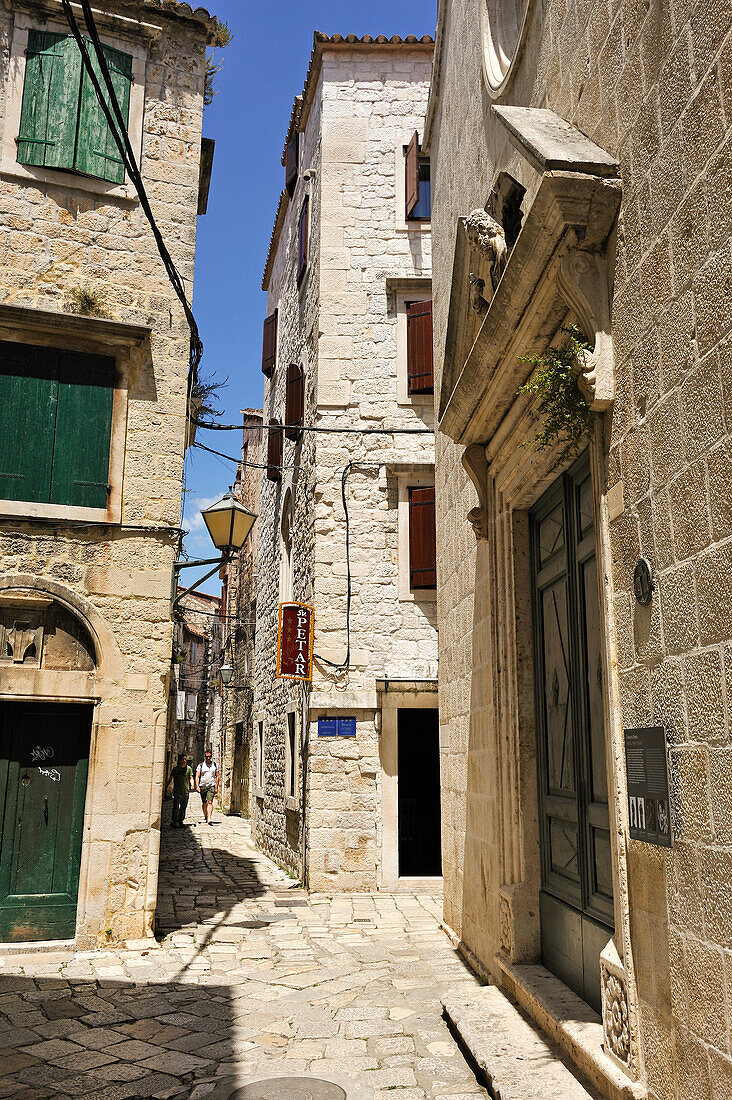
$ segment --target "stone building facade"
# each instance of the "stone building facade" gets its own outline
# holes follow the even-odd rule
[[[732,30],[728,12],[716,4],[476,0],[442,0],[425,143],[431,155],[436,196],[433,210],[440,660],[446,921],[467,954],[543,1025],[604,1095],[671,1098],[728,1096],[732,1074],[730,1051],[730,655],[732,592],[730,281],[730,126]],[[519,391],[550,344],[561,348],[573,323],[589,347],[575,359],[580,388],[595,421],[576,458],[563,458],[563,448],[530,446],[540,426],[537,397]],[[660,729],[659,755],[640,804],[627,788],[640,777],[632,752],[626,769],[625,730]],[[670,808],[662,793],[665,754],[670,774]],[[640,839],[651,831],[671,847]]]
[[[223,632],[221,612],[221,598],[199,592],[182,596],[174,613],[173,654],[168,713],[166,748],[166,777],[177,762],[178,753],[186,753],[194,767],[203,760],[205,749],[210,746],[218,763],[223,743],[221,725],[221,695],[219,681]]]
[[[136,195],[121,166],[57,0],[5,0],[0,6],[1,118],[0,404],[13,424],[0,449],[0,633],[0,792],[6,826],[0,845],[0,941],[74,939],[79,946],[151,936],[156,894],[170,658],[172,577],[179,536],[189,350],[189,331]],[[155,0],[108,0],[95,6],[97,26],[157,221],[192,296],[206,47],[216,23],[204,9]],[[57,856],[66,876],[49,877]],[[10,833],[10,818],[28,826]]]
[[[252,714],[254,691],[254,662],[256,631],[257,561],[259,521],[256,521],[242,549],[237,556],[222,568],[222,602],[225,609],[223,620],[222,659],[234,669],[229,684],[222,685],[222,741],[218,760],[222,773],[222,781],[219,795],[223,812],[250,817],[252,754]],[[243,413],[242,457],[238,467],[233,491],[242,504],[255,515],[259,515],[262,477],[262,448],[263,438],[261,410],[246,409]]]
[[[303,94],[296,98],[282,161],[286,172],[263,282],[268,297],[263,362],[270,468],[263,481],[259,524],[252,817],[254,839],[269,855],[304,879],[311,890],[396,888],[402,880],[439,875],[439,790],[436,711],[437,657],[434,577],[421,587],[411,587],[408,503],[412,489],[434,499],[431,376],[422,393],[409,392],[406,312],[410,303],[423,303],[431,327],[429,166],[418,158],[432,59],[432,40],[316,36]],[[279,604],[294,600],[312,606],[315,614],[314,668],[312,684],[275,678]],[[407,151],[411,146],[410,179],[421,178],[421,200],[406,211]],[[400,738],[406,761],[422,746],[400,784],[397,759]],[[409,787],[410,778],[424,780],[420,793]],[[282,435],[276,428],[288,419],[291,429]]]

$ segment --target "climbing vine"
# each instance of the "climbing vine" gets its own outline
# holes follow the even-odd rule
[[[538,410],[543,422],[532,440],[525,441],[524,446],[535,446],[540,450],[552,448],[558,443],[564,445],[552,469],[579,454],[587,438],[593,433],[594,414],[587,404],[578,384],[580,358],[589,346],[575,325],[563,330],[568,336],[566,344],[559,348],[552,346],[539,355],[521,357],[521,361],[529,364],[534,368],[531,376],[518,392],[538,399]]]

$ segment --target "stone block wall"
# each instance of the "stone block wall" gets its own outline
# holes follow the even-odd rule
[[[640,1053],[652,1098],[722,1095],[731,1077],[728,988],[730,929],[724,915],[729,907],[730,674],[732,517],[729,486],[732,422],[729,291],[731,267],[729,189],[732,38],[728,11],[709,3],[552,1],[530,4],[524,45],[505,102],[550,107],[619,159],[624,196],[617,229],[613,324],[618,396],[607,422],[608,489],[622,482],[624,509],[609,527],[620,703],[624,727],[661,724],[670,732],[674,849],[666,852],[628,839],[625,807],[620,804],[620,845],[628,860],[629,893],[618,908],[627,915],[638,990]],[[465,805],[466,745],[480,719],[470,705],[471,667],[479,659],[484,630],[472,606],[490,565],[476,561],[464,515],[476,498],[460,465],[461,449],[438,436],[438,555],[441,565],[440,648],[445,817],[446,919],[490,967],[476,930],[464,927],[463,904],[480,858],[488,860],[492,821],[485,820],[483,846],[466,862],[471,842],[461,815]],[[457,217],[486,204],[497,170],[522,171],[495,118],[482,82],[481,16],[484,5],[475,0],[454,0],[441,6],[447,20],[438,113],[433,138],[436,356],[442,358]],[[656,569],[656,589],[649,609],[638,606],[633,594],[633,568],[642,554]],[[457,575],[445,576],[450,561]]]
[[[35,180],[4,174],[0,182],[0,304],[71,313],[71,291],[87,285],[99,294],[106,318],[149,326],[153,332],[147,345],[131,352],[121,524],[108,527],[61,522],[0,518],[1,581],[11,587],[23,576],[26,587],[58,591],[63,599],[76,600],[101,640],[96,690],[102,700],[95,712],[82,859],[78,943],[151,935],[155,902],[172,630],[170,614],[172,575],[180,517],[189,339],[188,329],[138,201],[109,195],[106,184],[86,191],[72,172],[38,172]],[[183,18],[160,11],[145,10],[145,20],[162,28],[157,40],[134,33],[129,42],[146,50],[141,169],[159,226],[192,296],[207,21]],[[19,11],[47,19],[48,4],[18,4],[5,0],[0,6],[0,75],[8,80],[14,19]],[[141,18],[139,3],[107,3],[100,24],[101,38],[130,36],[116,16]],[[3,96],[0,130],[9,104]]]

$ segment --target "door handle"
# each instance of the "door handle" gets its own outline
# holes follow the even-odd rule
[[[44,796],[44,817],[46,826],[48,826],[49,817],[48,798]]]

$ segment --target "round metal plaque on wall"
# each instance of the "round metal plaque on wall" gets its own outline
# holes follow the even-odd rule
[[[256,1082],[240,1088],[232,1095],[231,1100],[346,1100],[346,1092],[339,1086],[331,1082],[314,1078],[294,1077],[292,1078],[277,1078]]]
[[[636,600],[642,606],[647,606],[651,601],[654,588],[654,577],[652,564],[647,558],[640,558],[637,563],[635,568],[633,581]]]
[[[484,75],[489,93],[494,98],[500,95],[506,85],[511,68],[520,55],[528,13],[533,0],[483,0],[482,10],[483,62]]]

